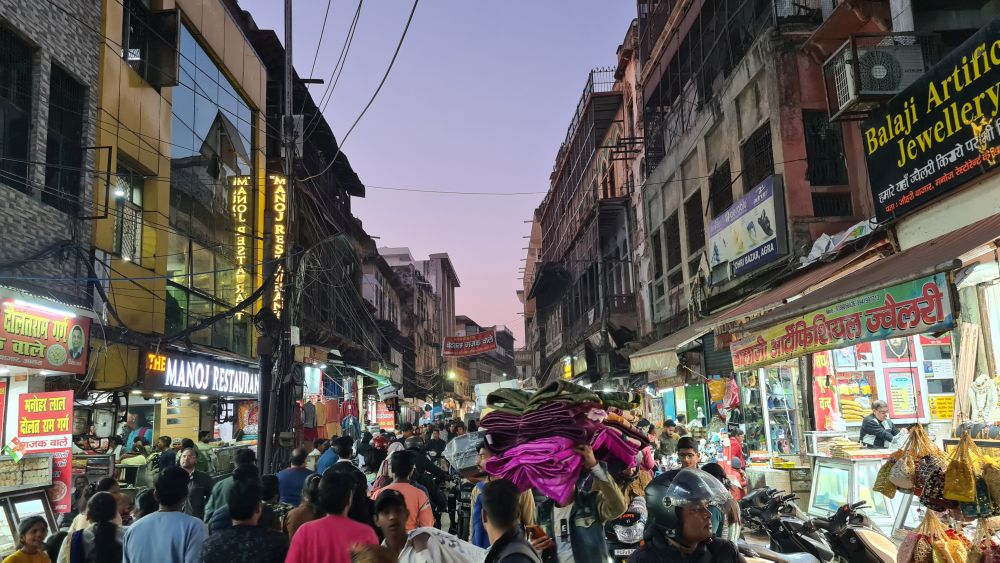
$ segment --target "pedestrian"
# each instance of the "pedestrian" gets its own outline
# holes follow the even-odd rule
[[[470,527],[469,534],[470,542],[477,547],[489,548],[490,542],[482,517],[482,500],[480,496],[485,484],[493,479],[488,474],[485,468],[485,464],[493,454],[485,444],[479,448],[477,463],[483,479],[477,479],[471,491],[470,504],[472,508],[472,516],[469,523]],[[532,491],[530,489],[518,494],[517,500],[518,504],[518,523],[525,528],[535,525],[535,503]]]
[[[520,518],[519,492],[512,481],[504,479],[496,479],[485,483],[479,496],[482,502],[482,519],[491,546],[484,563],[541,563],[541,560],[530,544],[524,538],[519,522]]]
[[[297,507],[301,501],[301,492],[306,480],[313,472],[305,468],[306,452],[301,448],[297,448],[292,451],[289,467],[279,472],[277,475],[279,481],[280,497],[280,501]]]
[[[280,484],[276,475],[272,474],[261,476],[262,498],[264,508],[259,523],[260,526],[273,529],[280,532],[284,530],[285,521],[288,514],[294,507],[288,504],[280,502]]]
[[[110,477],[105,477],[100,480],[93,489],[90,494],[86,496],[80,509],[80,512],[70,525],[68,532],[70,534],[88,527],[92,524],[87,517],[87,506],[90,496],[99,492],[106,492],[110,494],[118,501],[119,509],[124,502],[117,479]],[[119,516],[116,520],[116,525],[122,525],[122,521]]]
[[[153,489],[146,489],[138,494],[135,499],[135,505],[132,511],[132,520],[133,524],[138,520],[155,512],[160,508],[156,500]]]
[[[646,543],[629,557],[628,563],[657,563],[665,561],[681,563],[746,563],[734,544],[722,538],[713,538],[710,506],[719,506],[728,496],[720,482],[707,473],[697,469],[683,468],[671,480],[669,474],[663,474],[655,478],[647,488],[646,495],[649,514]]]
[[[323,452],[317,460],[315,470],[315,472],[321,476],[340,459],[336,451],[332,446],[334,440],[330,440],[325,443]]]
[[[303,524],[322,517],[324,514],[318,503],[319,484],[321,476],[314,473],[308,477],[301,493],[301,503],[296,507],[290,510],[285,520],[285,531],[289,538],[293,538],[298,528]]]
[[[379,493],[374,504],[374,522],[381,531],[384,538],[383,546],[390,550],[394,558],[398,558],[406,543],[408,534],[406,528],[406,524],[409,518],[409,513],[404,496],[399,491],[388,489]]]
[[[187,471],[179,467],[165,469],[155,484],[154,493],[159,505],[158,511],[142,518],[130,526],[125,533],[123,543],[124,563],[188,563],[200,561],[202,549],[207,536],[204,524],[200,519],[184,513],[191,478]]]
[[[172,447],[172,440],[170,436],[163,435],[159,437],[156,443],[155,448],[159,455],[157,459],[158,461],[160,471],[173,466],[177,465],[176,453]]]
[[[78,475],[73,478],[74,490],[71,497],[70,512],[63,514],[60,519],[61,526],[65,526],[69,523],[85,509],[86,503],[89,499],[90,493],[88,491],[90,484],[88,478],[84,475]]]
[[[202,471],[209,474],[215,473],[217,466],[217,457],[213,448],[209,445],[212,439],[212,433],[209,431],[201,431],[199,434],[199,439],[196,445],[198,457],[198,470]]]
[[[231,526],[213,534],[205,541],[201,559],[202,563],[282,563],[288,551],[289,542],[286,536],[272,529],[260,528],[258,524],[262,514],[262,488],[260,480],[255,476],[239,478],[230,488],[227,499],[228,512],[232,522]]]
[[[900,431],[889,418],[889,411],[888,404],[883,400],[875,400],[872,404],[872,414],[863,418],[859,441],[867,448],[881,449],[886,447]]]
[[[62,545],[57,561],[59,563],[121,563],[123,559],[122,545],[124,533],[124,528],[115,523],[118,513],[118,500],[109,492],[98,492],[91,497],[87,505],[87,518],[92,524],[86,528],[67,535]]]
[[[371,500],[367,497],[368,486],[366,476],[353,463],[351,459],[353,444],[353,439],[348,436],[342,436],[337,439],[331,447],[336,451],[339,459],[328,471],[340,472],[352,476],[354,483],[354,492],[350,510],[348,515],[352,520],[369,526],[373,526],[371,506]]]
[[[557,505],[553,499],[547,499],[537,505],[537,523],[543,526],[547,535],[532,540],[532,547],[539,552],[549,551],[545,558],[555,557],[560,561],[574,561],[578,563],[603,563],[608,554],[605,538],[604,524],[619,517],[626,509],[625,500],[617,485],[609,475],[607,469],[598,463],[590,446],[583,444],[574,447],[575,453],[581,457],[585,471],[583,471],[568,503],[562,506]]]
[[[677,442],[677,454],[682,468],[698,469],[701,458],[697,441],[692,436],[684,436]]]
[[[317,438],[312,442],[310,451],[308,452],[305,467],[312,471],[316,471],[316,465],[318,460],[328,446],[327,440],[322,438]]]
[[[228,504],[229,493],[227,492],[222,504],[216,508],[212,516],[208,521],[209,534],[212,535],[232,527],[234,519],[231,516]],[[255,465],[238,465],[231,475],[231,483],[227,490],[231,491],[236,484],[245,481],[251,481],[259,482],[260,478]]]
[[[207,522],[211,521],[213,512],[221,506],[225,504],[228,497],[229,492],[233,487],[235,478],[231,475],[214,484],[204,510],[204,514],[203,519]],[[255,475],[257,474],[256,461],[256,455],[254,451],[248,448],[238,450],[235,454],[234,459],[236,469],[243,467],[245,472],[251,472]]]
[[[438,458],[441,456],[447,443],[442,439],[440,430],[435,429],[431,432],[431,436],[426,445],[426,450],[429,452],[436,452]]]
[[[18,522],[18,550],[4,559],[2,563],[50,563],[50,559],[44,548],[44,541],[48,531],[48,526],[44,517],[38,516],[30,516]]]
[[[180,459],[180,467],[189,475],[189,491],[184,512],[199,519],[203,519],[207,502],[213,487],[213,481],[209,474],[197,469],[198,455],[194,448],[188,448],[182,451]]]
[[[676,418],[676,433],[681,437],[687,436],[689,433],[688,429],[685,425],[687,424],[687,416],[684,414],[678,414]]]
[[[353,492],[353,478],[348,474],[332,471],[323,475],[319,487],[319,505],[326,514],[323,518],[303,524],[293,536],[286,563],[351,563],[352,552],[364,545],[378,545],[377,536],[371,527],[354,521],[347,517]]]
[[[373,492],[372,498],[376,498],[383,490],[395,490],[401,493],[406,500],[409,515],[406,526],[408,532],[420,527],[430,527],[434,525],[434,516],[428,495],[409,482],[415,470],[415,458],[412,452],[404,450],[395,452],[389,459],[393,482],[379,490]]]

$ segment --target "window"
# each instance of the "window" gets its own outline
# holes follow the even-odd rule
[[[43,202],[70,214],[77,214],[81,201],[81,189],[83,154],[83,116],[86,93],[84,86],[75,80],[67,73],[53,64],[50,75],[48,123],[47,136],[45,186],[42,196]]]
[[[666,245],[667,265],[667,270],[672,270],[681,263],[682,258],[681,254],[680,231],[678,214],[676,211],[670,215],[664,223],[664,233]]]
[[[709,187],[710,191],[709,196],[711,207],[711,217],[714,218],[721,214],[733,204],[732,180],[729,160],[726,160],[714,170],[709,179]]]
[[[815,217],[849,217],[853,215],[851,193],[847,192],[818,192],[812,194],[813,208],[813,213]]]
[[[653,279],[659,279],[665,274],[662,247],[662,238],[660,232],[656,232],[652,237],[651,242],[652,249],[651,247],[653,266]]]
[[[705,245],[704,219],[702,209],[700,191],[691,197],[685,202],[684,206],[687,240],[688,254],[692,255]]]
[[[30,47],[8,28],[0,26],[0,183],[14,188],[25,193],[30,192],[27,180],[31,103],[33,53]]]
[[[843,185],[848,183],[842,131],[841,125],[829,121],[827,111],[803,111],[803,126],[807,157],[807,178],[813,186]]]
[[[743,169],[744,191],[748,192],[773,173],[774,169],[770,124],[766,122],[752,134],[741,147],[741,158]]]
[[[142,255],[142,237],[143,223],[142,219],[143,193],[144,178],[119,162],[117,169],[114,194],[116,199],[118,214],[116,218],[115,241],[115,253],[119,255],[122,260],[140,262]]]
[[[178,49],[177,45],[179,20],[177,10],[150,11],[149,0],[121,0],[123,8],[122,37],[122,57],[133,70],[154,87],[175,86],[178,80]]]

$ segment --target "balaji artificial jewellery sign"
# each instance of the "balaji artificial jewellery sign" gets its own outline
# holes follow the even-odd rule
[[[786,244],[784,202],[781,177],[772,175],[759,184],[709,223],[709,233],[708,249],[713,282],[723,282],[761,267],[787,253]]]
[[[869,117],[861,126],[877,219],[879,223],[908,214],[916,208],[974,179],[994,167],[1000,154],[1000,20],[993,20],[920,78]]]
[[[945,273],[866,293],[786,321],[752,332],[745,338],[730,345],[734,370],[740,371],[798,357],[809,353],[851,346],[858,343],[929,332],[936,332],[952,328],[954,323]]]

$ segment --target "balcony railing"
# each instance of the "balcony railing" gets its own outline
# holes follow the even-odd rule
[[[608,296],[607,301],[610,314],[625,314],[636,313],[636,298],[635,294],[623,294],[619,295],[612,295]]]

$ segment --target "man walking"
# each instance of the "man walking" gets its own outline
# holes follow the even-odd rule
[[[186,505],[184,507],[184,512],[199,519],[203,519],[207,502],[213,488],[213,479],[206,473],[197,469],[198,457],[194,448],[188,448],[181,453],[180,466],[189,476],[188,496]]]
[[[518,501],[519,491],[511,481],[504,479],[496,479],[485,484],[479,494],[482,504],[482,520],[491,545],[484,563],[541,563],[539,556],[524,538],[519,523],[520,505]]]
[[[293,506],[298,506],[301,501],[301,494],[305,481],[313,472],[304,467],[307,455],[302,448],[296,448],[292,453],[290,461],[290,467],[281,471],[276,475],[279,481],[280,501]]]
[[[189,563],[201,560],[203,545],[207,537],[205,527],[201,520],[182,512],[188,495],[188,487],[191,479],[189,473],[177,466],[165,469],[155,484],[154,495],[159,504],[159,510],[140,519],[128,527],[124,535],[123,544],[123,563],[145,563],[153,561],[165,563]]]

